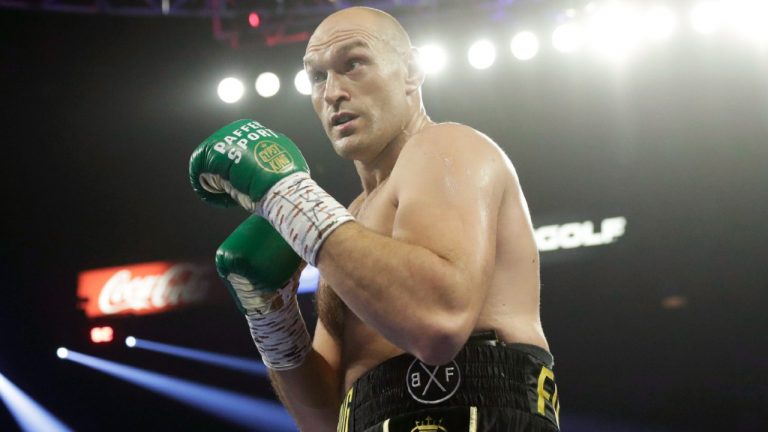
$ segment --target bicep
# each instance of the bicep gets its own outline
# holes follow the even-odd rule
[[[424,247],[451,264],[461,275],[463,280],[472,287],[468,292],[487,289],[495,259],[497,217],[501,194],[494,151],[468,151],[473,144],[461,142],[454,145],[424,145],[411,150],[400,169],[397,193],[397,208],[393,229],[393,238],[412,244]],[[473,297],[480,303],[481,298]]]

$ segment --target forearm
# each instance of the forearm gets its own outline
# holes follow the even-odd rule
[[[318,265],[321,273],[348,307],[368,325],[372,327],[397,346],[420,357],[441,357],[441,353],[429,352],[433,346],[442,345],[449,351],[462,344],[467,329],[473,326],[465,321],[471,318],[466,306],[454,292],[467,289],[460,272],[453,263],[425,248],[396,240],[373,232],[356,223],[346,223],[337,229],[326,241],[320,251]],[[429,313],[424,312],[428,306]]]
[[[314,350],[309,353],[303,364],[296,368],[284,371],[270,370],[269,375],[272,384],[281,401],[294,418],[302,431],[332,431],[336,429],[339,407],[341,400],[339,385],[339,378],[336,373],[324,359]]]

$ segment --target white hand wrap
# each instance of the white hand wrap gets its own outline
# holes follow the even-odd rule
[[[297,293],[301,271],[301,267],[284,286],[271,294],[260,292],[244,277],[234,274],[229,274],[227,278],[233,286],[242,305],[246,310],[246,318],[253,339],[265,365],[273,370],[287,370],[300,366],[311,349],[311,339],[298,306]]]
[[[311,349],[311,339],[298,306],[297,298],[294,294],[280,308],[267,314],[251,313],[246,314],[246,319],[253,339],[265,365],[270,369],[279,370],[288,370],[301,366]]]
[[[330,234],[343,223],[354,220],[353,216],[339,203],[311,179],[307,173],[299,172],[290,175],[282,179],[273,186],[261,200],[261,215],[266,218],[301,257],[308,263],[314,266],[321,246]]]

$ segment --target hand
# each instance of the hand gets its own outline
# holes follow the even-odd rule
[[[216,253],[216,267],[219,275],[229,290],[241,312],[245,314],[264,314],[269,313],[282,306],[288,297],[293,296],[298,285],[298,279],[304,264],[274,228],[264,218],[254,215],[247,219],[221,244]]]
[[[318,252],[323,242],[338,226],[354,219],[349,212],[311,179],[306,162],[295,144],[288,138],[271,130],[252,120],[238,120],[217,131],[196,148],[190,159],[189,173],[193,188],[204,201],[223,206],[233,206],[236,202],[250,212],[265,217],[290,244],[293,249],[308,263],[315,265]]]
[[[252,213],[260,213],[259,202],[268,190],[281,179],[298,172],[309,172],[306,162],[295,144],[288,138],[271,130],[252,120],[245,119],[233,122],[217,131],[201,143],[192,154],[189,165],[189,175],[193,188],[204,201],[217,205],[226,207],[239,204]]]
[[[296,294],[300,276],[304,263],[266,220],[254,215],[247,219],[222,243],[216,254],[217,271],[232,295],[238,307],[248,322],[252,337],[266,366],[276,370],[292,369],[302,364],[311,347],[311,340],[298,307]]]

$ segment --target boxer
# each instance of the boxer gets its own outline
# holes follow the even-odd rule
[[[247,220],[259,227],[237,231],[220,247],[216,264],[245,315],[276,392],[303,431],[371,431],[558,430],[559,396],[554,379],[553,362],[540,320],[539,259],[527,205],[511,161],[493,140],[464,124],[432,122],[423,106],[420,89],[425,78],[406,32],[394,18],[379,10],[357,7],[334,12],[317,27],[307,44],[304,65],[312,84],[312,104],[336,153],[353,162],[361,181],[361,194],[346,208],[313,182],[299,148],[286,136],[252,120],[240,120],[220,129],[196,148],[190,160],[190,177],[194,190],[207,202],[224,206],[239,205],[255,215]],[[316,296],[319,318],[312,339],[295,304],[295,284],[302,261],[318,266],[322,279]]]

